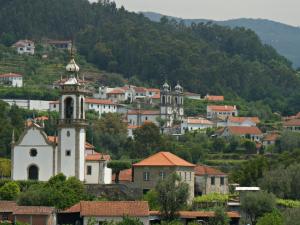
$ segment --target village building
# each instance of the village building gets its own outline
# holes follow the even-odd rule
[[[151,122],[157,125],[159,125],[157,121],[157,120],[160,116],[160,112],[156,110],[144,110],[138,109],[136,110],[129,110],[127,114],[127,117],[128,125],[137,126],[142,126],[144,123]]]
[[[61,173],[68,177],[74,176],[81,181],[86,181],[87,177],[88,168],[86,168],[90,156],[86,154],[86,129],[87,125],[85,117],[85,107],[84,105],[86,92],[85,83],[81,83],[76,77],[78,77],[79,68],[73,58],[66,67],[67,72],[70,73],[69,79],[61,83],[61,95],[59,101],[59,111],[58,136],[51,140],[44,131],[43,126],[34,122],[29,126],[25,130],[16,143],[13,134],[11,156],[12,165],[11,172],[13,180],[35,180],[46,181],[56,174]],[[106,168],[102,157],[97,158],[97,155],[93,161],[97,162],[91,165],[93,171],[100,162],[104,167],[99,168],[97,181],[93,178],[88,180],[98,184],[111,179],[111,171]]]
[[[118,111],[118,105],[112,101],[110,100],[96,99],[88,98],[86,99],[85,100],[85,105],[87,110],[92,110],[98,113],[100,118],[103,114],[108,113],[117,113]]]
[[[260,123],[260,121],[258,117],[236,117],[230,116],[227,118],[227,122],[226,126],[242,126],[253,127],[258,126],[256,125]]]
[[[169,152],[159,152],[137,163],[133,164],[132,173],[133,171],[133,181],[135,186],[143,190],[143,193],[147,193],[149,190],[154,189],[158,182],[164,179],[168,176],[174,173],[178,174],[183,182],[186,182],[189,186],[190,192],[189,201],[193,200],[194,194],[194,169],[195,165],[184,160],[173,154]]]
[[[227,194],[229,193],[228,180],[228,175],[212,167],[204,165],[198,165],[194,168],[195,174],[195,194],[198,195],[203,195],[213,193]]]
[[[277,132],[269,132],[271,133],[266,133],[268,134],[264,135],[262,142],[262,144],[264,147],[268,147],[274,145],[275,145],[276,141],[280,136],[281,135]]]
[[[58,49],[65,50],[69,50],[69,52],[72,48],[72,41],[70,40],[46,40],[46,44],[56,48]]]
[[[201,95],[196,93],[188,92],[184,92],[184,97],[188,99],[197,100],[201,100]]]
[[[224,96],[219,96],[211,95],[207,94],[204,98],[204,100],[211,102],[219,102],[224,101]]]
[[[127,169],[120,171],[119,176],[119,180],[117,181],[121,184],[128,184],[132,182],[132,168],[128,169]],[[113,174],[112,179],[112,183],[115,183],[115,178],[116,178],[115,174]]]
[[[214,123],[213,122],[208,120],[204,118],[198,117],[189,117],[185,119],[184,119],[182,123],[181,124],[181,133],[183,134],[189,131],[203,130],[208,128],[212,128],[214,125]]]
[[[283,122],[283,128],[286,130],[294,132],[300,132],[300,118],[293,118],[295,119],[290,119]]]
[[[149,225],[149,207],[148,202],[144,201],[82,201],[64,211],[58,214],[58,225],[70,224],[83,225],[88,225],[89,219],[93,218],[97,224],[101,224],[105,222],[119,222],[123,220],[123,218],[127,216],[139,219],[144,225]]]
[[[23,87],[23,76],[21,74],[11,73],[7,73],[5,74],[0,74],[0,85],[4,86],[15,87]]]
[[[15,48],[18,54],[25,54],[34,55],[35,51],[35,45],[33,41],[27,40],[20,40],[11,46],[14,48]]]
[[[220,105],[208,105],[207,108],[207,118],[211,119],[215,119],[216,118],[219,116],[238,116],[238,111],[236,107],[237,106]]]
[[[231,127],[226,127],[221,130],[220,132],[220,136],[223,137],[238,136],[240,137],[249,139],[253,141],[260,142],[262,141],[263,135],[262,131],[257,127],[249,127],[233,126],[229,126]]]

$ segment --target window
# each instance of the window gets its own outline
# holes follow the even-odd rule
[[[91,175],[92,173],[92,166],[87,166],[87,175]]]
[[[148,117],[146,115],[145,120],[148,120]]]
[[[67,137],[70,137],[70,131],[67,131]]]
[[[159,175],[162,180],[164,179],[166,175],[164,171],[160,171]]]
[[[184,179],[186,182],[187,178],[187,172],[184,172],[185,176]]]
[[[215,185],[215,177],[211,177],[211,185]]]
[[[30,156],[33,157],[37,156],[37,149],[33,148],[31,149],[30,150]]]
[[[223,185],[225,184],[225,180],[224,177],[221,177],[220,180],[220,185],[224,186]]]
[[[53,107],[56,108],[56,104],[54,104]]]
[[[150,179],[149,180],[150,176],[150,172],[143,172],[143,180],[145,181],[149,181]]]
[[[71,156],[71,150],[66,150],[65,155],[67,156]]]

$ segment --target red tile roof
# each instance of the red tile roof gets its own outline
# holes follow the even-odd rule
[[[48,215],[53,213],[54,211],[55,213],[55,209],[54,207],[36,206],[17,206],[14,211],[13,214],[18,215]]]
[[[277,133],[268,133],[264,138],[263,140],[266,141],[276,141],[279,137],[280,135]]]
[[[87,103],[93,104],[106,105],[114,105],[116,104],[111,101],[113,100],[99,99],[86,98],[85,101]]]
[[[0,74],[0,78],[4,78],[17,77],[22,77],[22,75],[13,73],[9,73],[5,74]]]
[[[20,40],[14,44],[13,43],[13,47],[24,47],[28,44],[34,45],[33,44],[35,43],[33,41],[27,40]]]
[[[283,124],[283,126],[300,126],[300,119],[290,119],[292,120],[285,121]]]
[[[13,212],[15,210],[17,206],[16,202],[12,201],[0,201],[0,212]]]
[[[187,122],[189,124],[204,124],[213,125],[213,122],[210,121],[206,119],[202,118],[198,118],[188,117]]]
[[[179,217],[182,218],[207,218],[214,217],[214,214],[216,214],[212,211],[179,211]],[[230,211],[232,212],[227,212],[228,217],[231,218],[239,218],[241,217],[239,213],[240,212]],[[159,216],[160,214],[160,212],[158,211],[150,211],[150,215],[155,216]]]
[[[258,124],[259,122],[260,124],[260,121],[258,117],[236,117],[230,116],[229,118],[228,116],[228,121],[229,121],[233,123],[242,123],[248,120],[253,122],[254,123]]]
[[[204,97],[206,98],[205,99],[209,101],[224,101],[224,96],[218,96],[208,95]]]
[[[208,108],[208,109],[212,111],[235,111],[236,109],[236,107],[235,106],[219,105],[210,105],[206,107]]]
[[[124,182],[131,182],[132,180],[132,169],[130,169],[132,168],[120,171],[119,177],[119,181]],[[113,174],[112,177],[112,182],[116,181],[115,180],[115,174]]]
[[[63,212],[80,212],[80,216],[87,216],[92,217],[90,216],[101,217],[121,217],[125,216],[138,217],[144,217],[149,216],[149,209],[148,202],[144,201],[81,201],[81,202],[73,206],[65,211]]]
[[[183,159],[169,152],[159,152],[137,163],[136,163],[132,165],[136,167],[143,166],[177,166],[190,167],[194,167],[195,165],[186,161]]]
[[[135,92],[143,93],[147,91],[148,90],[144,87],[134,87]]]
[[[160,93],[160,89],[154,88],[148,88],[146,89],[150,92]]]
[[[221,176],[228,175],[219,170],[212,167],[211,167],[204,165],[196,165],[195,169],[194,167],[195,175],[196,176],[213,175],[217,175]]]
[[[123,94],[126,92],[122,89],[118,88],[119,89],[114,89],[111,91],[107,93],[107,95],[114,94]]]
[[[146,115],[160,115],[160,111],[156,110],[130,110],[129,112],[128,110],[128,115],[139,115],[137,114]]]
[[[99,153],[93,153],[95,154],[90,154],[86,155],[85,160],[88,161],[103,161],[101,160],[109,161],[111,159],[110,155],[107,155]]]
[[[54,142],[58,142],[58,137],[52,136],[48,136],[48,141],[54,143]],[[88,149],[94,149],[95,147],[91,144],[87,142],[85,144],[85,148]]]
[[[257,127],[250,127],[234,126],[231,126],[227,127],[228,130],[231,134],[236,135],[244,135],[248,134],[255,135],[262,135],[262,134],[261,130]]]

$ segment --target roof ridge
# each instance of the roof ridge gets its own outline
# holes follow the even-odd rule
[[[175,163],[168,158],[165,154],[166,153],[170,153],[170,152],[166,152],[162,151],[161,153],[171,164],[176,165],[176,163]],[[172,154],[173,153],[171,153],[171,154]]]

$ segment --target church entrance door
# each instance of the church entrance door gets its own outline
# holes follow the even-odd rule
[[[31,165],[28,169],[28,179],[31,180],[38,180],[38,167],[34,165]]]

